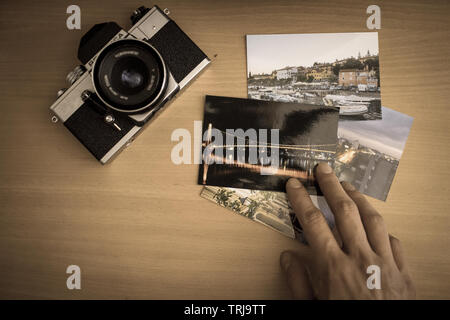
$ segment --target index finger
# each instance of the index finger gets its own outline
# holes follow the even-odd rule
[[[311,247],[316,247],[322,249],[340,249],[321,211],[314,205],[307,191],[298,179],[292,178],[287,181],[286,188],[289,201],[301,225],[307,240]]]
[[[338,179],[330,166],[325,163],[320,163],[316,168],[315,175],[318,181],[318,183],[328,203],[334,214],[335,218],[336,226],[340,234],[344,246],[347,250],[351,251],[355,249],[368,249],[369,247],[366,234],[363,226],[357,206],[354,202],[344,190]]]

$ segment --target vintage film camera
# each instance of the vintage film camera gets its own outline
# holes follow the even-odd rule
[[[191,82],[211,61],[197,46],[168,16],[169,12],[155,6],[150,9],[143,7],[137,8],[131,17],[133,27],[127,32],[114,22],[109,22],[95,25],[81,38],[77,56],[82,64],[76,67],[67,77],[70,87],[59,91],[57,100],[50,108],[55,115],[54,121],[61,120],[70,131],[102,164],[106,163],[132,142],[138,133],[160,112],[170,99]]]

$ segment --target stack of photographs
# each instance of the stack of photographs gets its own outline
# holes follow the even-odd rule
[[[282,132],[280,144],[280,169],[273,175],[267,176],[250,169],[256,167],[228,164],[207,166],[200,164],[199,183],[204,185],[201,196],[246,217],[270,227],[289,237],[304,241],[301,228],[287,200],[283,185],[289,176],[299,178],[307,187],[313,201],[324,214],[330,226],[334,225],[333,215],[313,178],[311,168],[320,161],[326,161],[333,167],[339,180],[352,183],[360,192],[380,200],[386,201],[413,120],[411,117],[382,106],[381,101],[378,32],[355,33],[247,35],[248,99],[235,100],[221,97],[207,97],[205,107],[204,130],[210,125],[223,130],[227,128],[278,128]],[[327,114],[327,121],[306,115],[296,116],[295,108]],[[305,149],[293,152],[289,148],[282,150],[285,146]],[[335,130],[334,119],[337,127],[337,134],[331,134]],[[332,113],[323,113],[328,109]]]
[[[289,237],[304,241],[301,227],[287,200],[284,185],[291,176],[297,178],[303,183],[317,206],[324,212],[329,224],[333,226],[333,217],[314,178],[313,170],[318,163],[325,162],[333,167],[337,148],[337,135],[339,115],[339,109],[334,107],[306,104],[212,96],[206,96],[203,123],[203,131],[206,135],[202,148],[202,162],[199,167],[198,184],[205,185],[201,196],[241,215],[265,225]],[[275,165],[270,162],[273,156],[276,161]],[[275,129],[276,137],[271,134]]]

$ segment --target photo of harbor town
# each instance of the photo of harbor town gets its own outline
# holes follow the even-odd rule
[[[252,35],[247,35],[248,91],[248,97],[252,99],[268,100],[286,102],[295,102],[340,107],[340,119],[351,120],[378,120],[382,118],[380,83],[380,72],[378,50],[378,35],[375,31],[364,33],[306,34]]]

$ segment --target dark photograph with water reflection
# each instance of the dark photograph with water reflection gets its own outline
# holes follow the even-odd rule
[[[285,191],[285,184],[290,177],[296,177],[304,184],[310,194],[321,194],[313,174],[314,167],[320,162],[326,162],[333,167],[337,143],[337,132],[339,113],[339,108],[296,103],[291,103],[212,96],[206,96],[203,125],[202,163],[199,170],[198,183],[204,185],[260,190]]]

